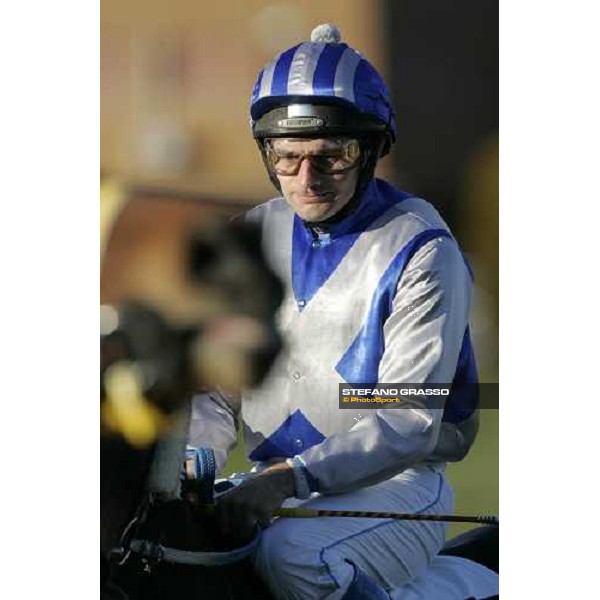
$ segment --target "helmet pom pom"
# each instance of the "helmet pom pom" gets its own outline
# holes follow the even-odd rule
[[[335,25],[329,24],[321,24],[314,28],[311,34],[311,42],[316,43],[339,43],[341,39],[341,34],[339,30]]]

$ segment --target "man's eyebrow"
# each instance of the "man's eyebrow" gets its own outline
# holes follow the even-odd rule
[[[343,150],[343,147],[340,145],[331,145],[329,146],[324,146],[317,148],[308,150],[308,153],[335,151]],[[273,147],[277,152],[281,153],[285,152],[286,153],[294,154],[299,153],[306,153],[294,148],[284,147],[273,145]]]
[[[282,148],[274,147],[275,151],[280,154],[291,155],[298,154],[300,153],[296,150],[288,148]]]

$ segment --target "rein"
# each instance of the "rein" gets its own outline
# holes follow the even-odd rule
[[[260,534],[255,536],[251,542],[244,546],[233,550],[224,552],[202,551],[189,551],[166,547],[160,544],[151,541],[136,539],[132,540],[129,547],[131,551],[146,559],[156,562],[164,561],[172,564],[176,564],[194,566],[222,566],[232,564],[238,562],[251,554],[259,543],[260,538]]]

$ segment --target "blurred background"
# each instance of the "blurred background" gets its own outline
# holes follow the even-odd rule
[[[312,27],[329,21],[340,28],[343,40],[366,56],[388,83],[398,118],[398,140],[391,154],[381,162],[377,173],[399,187],[425,198],[438,208],[459,240],[475,271],[476,289],[472,328],[482,382],[498,382],[498,0],[464,0],[452,4],[444,0],[297,0],[291,1],[225,0],[221,3],[198,0],[101,0],[101,216],[103,255],[100,301],[111,302],[142,297],[174,321],[189,319],[197,311],[181,276],[181,241],[196,228],[220,217],[234,215],[275,195],[249,130],[248,101],[258,71],[280,51],[310,38]],[[458,513],[496,513],[498,509],[498,410],[482,410],[481,432],[474,448],[464,462],[449,467],[456,489]],[[242,470],[246,464],[239,450],[229,461],[229,470]]]

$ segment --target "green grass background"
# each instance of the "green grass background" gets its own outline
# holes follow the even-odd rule
[[[498,456],[499,438],[499,422],[497,409],[485,409],[480,411],[480,427],[477,439],[466,458],[462,462],[448,465],[448,476],[455,490],[455,514],[492,515],[497,515],[499,506],[498,494],[499,462]],[[225,474],[248,470],[249,466],[244,454],[243,445],[240,440],[236,449],[230,456],[225,469]],[[451,524],[449,532],[449,538],[473,526],[463,524]]]

